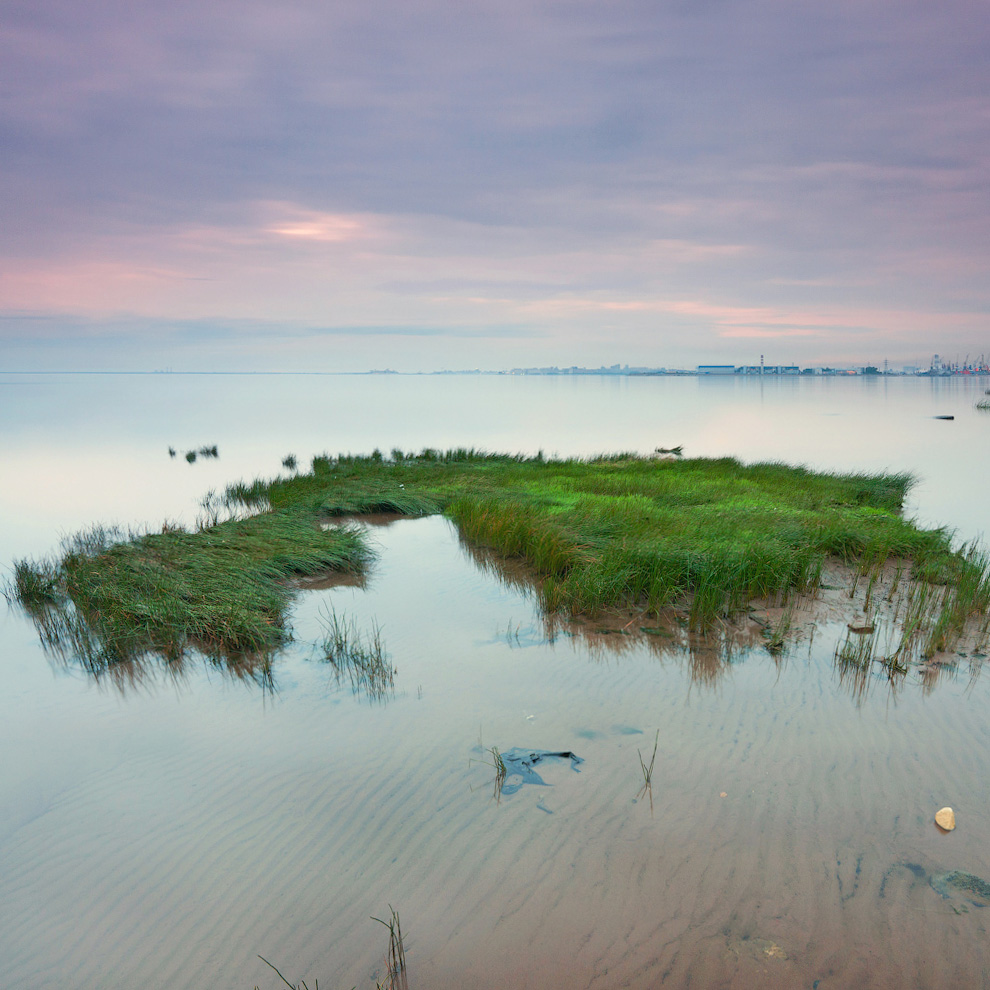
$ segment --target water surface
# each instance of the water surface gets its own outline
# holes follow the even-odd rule
[[[396,521],[369,530],[380,554],[365,587],[321,588],[300,595],[293,617],[296,641],[275,663],[272,687],[194,659],[180,669],[149,666],[100,682],[46,657],[29,622],[13,610],[0,618],[0,652],[7,682],[0,703],[0,985],[11,988],[266,987],[278,984],[258,953],[312,986],[369,987],[382,977],[383,929],[369,918],[400,910],[413,988],[776,986],[984,986],[987,920],[981,906],[931,885],[954,869],[990,880],[987,683],[969,657],[931,683],[910,674],[895,690],[880,680],[856,685],[832,667],[838,628],[824,627],[776,660],[757,648],[724,659],[656,637],[558,635],[551,640],[525,591],[481,566],[445,521]],[[194,518],[203,492],[239,478],[276,473],[290,451],[305,465],[314,453],[459,445],[568,455],[683,444],[688,454],[796,461],[833,470],[911,470],[920,476],[909,512],[970,539],[984,529],[989,417],[973,410],[984,384],[957,380],[772,380],[186,376],[9,378],[0,381],[4,476],[0,499],[0,561],[48,552],[63,533],[97,521],[139,525]],[[314,657],[320,612],[328,606],[382,632],[396,670],[393,694],[371,699]],[[584,763],[541,766],[544,782],[494,800],[485,747],[573,750]],[[660,730],[652,804],[642,795],[638,750],[648,758]],[[215,442],[221,458],[186,465],[180,451]],[[956,809],[957,831],[939,834],[931,817],[945,803]]]

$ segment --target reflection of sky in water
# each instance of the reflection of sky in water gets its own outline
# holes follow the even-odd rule
[[[617,636],[559,635],[549,644],[522,588],[476,566],[445,521],[428,518],[371,530],[382,551],[365,587],[324,588],[300,595],[291,619],[297,640],[276,662],[274,695],[202,663],[119,691],[73,669],[48,666],[30,624],[13,612],[0,619],[5,686],[0,702],[6,757],[0,769],[0,902],[18,924],[0,926],[0,984],[30,986],[44,967],[55,983],[84,987],[149,986],[166,971],[173,984],[255,985],[257,951],[327,985],[362,986],[382,944],[369,917],[392,903],[414,924],[416,986],[439,986],[468,950],[508,984],[507,963],[537,966],[585,938],[612,973],[634,974],[668,944],[717,969],[723,929],[784,946],[798,970],[792,985],[809,985],[846,953],[850,929],[880,967],[912,972],[951,945],[958,975],[978,971],[928,884],[889,883],[885,901],[875,899],[879,878],[900,862],[920,863],[932,877],[955,868],[990,877],[990,797],[985,788],[987,678],[971,683],[965,662],[930,691],[916,679],[895,693],[874,682],[863,692],[831,662],[840,627],[773,660],[760,647],[721,661],[714,651],[689,653]],[[980,526],[987,468],[981,458],[990,421],[971,411],[982,384],[913,381],[717,382],[693,379],[581,380],[472,378],[77,378],[0,390],[5,476],[0,495],[0,560],[47,551],[59,534],[96,521],[123,522],[192,516],[205,489],[279,470],[282,457],[330,451],[461,445],[570,454],[684,444],[688,453],[797,461],[838,469],[913,469],[927,478],[919,494],[925,515],[971,532]],[[395,695],[386,705],[370,704],[312,656],[327,603],[365,630],[378,623],[395,668]],[[584,759],[580,774],[561,774],[536,800],[526,789],[495,806],[488,767],[468,761],[480,744],[572,750]],[[659,727],[654,811],[632,803],[642,783],[636,750],[648,751]],[[961,822],[948,848],[931,835],[927,812],[952,802]],[[221,459],[186,465],[180,451],[216,442]],[[974,954],[986,932],[972,928]]]
[[[4,483],[0,495],[0,558],[47,550],[58,531],[74,530],[95,521],[156,524],[166,517],[191,519],[204,492],[235,480],[277,473],[284,455],[295,452],[303,469],[317,453],[459,446],[572,455],[621,450],[645,452],[682,443],[688,456],[737,456],[745,461],[778,460],[837,470],[909,470],[921,476],[911,507],[925,522],[951,525],[968,538],[985,528],[982,496],[990,481],[990,464],[983,455],[990,417],[973,409],[986,384],[977,380],[871,379],[723,380],[691,378],[551,378],[416,376],[61,376],[5,379],[0,388]],[[181,452],[216,443],[221,459],[186,465]],[[955,414],[955,422],[934,421],[936,414]],[[166,454],[170,444],[180,452],[173,462]]]

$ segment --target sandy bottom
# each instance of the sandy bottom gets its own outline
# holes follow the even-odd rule
[[[730,653],[657,633],[558,630],[553,643],[521,593],[475,565],[440,518],[376,528],[382,561],[365,588],[317,588],[302,596],[295,624],[300,647],[278,662],[275,695],[202,666],[124,690],[49,670],[25,625],[19,655],[48,681],[14,710],[11,738],[32,740],[7,755],[0,780],[0,986],[7,988],[269,988],[280,981],[256,956],[265,955],[292,981],[365,990],[382,978],[386,933],[372,918],[400,912],[412,990],[527,988],[780,987],[945,988],[990,986],[986,949],[990,914],[939,877],[956,870],[990,881],[990,730],[986,679],[971,676],[971,657],[942,665],[935,681],[915,667],[895,682],[876,671],[853,681],[833,661],[850,619],[829,603],[777,658],[766,651],[759,620]],[[317,639],[319,606],[328,601],[364,626],[379,622],[396,670],[394,698],[377,704],[337,681],[304,644]],[[585,762],[540,765],[545,786],[528,784],[496,801],[486,748],[572,750]],[[659,730],[651,803],[641,791],[640,753],[648,760]],[[959,827],[945,835],[931,821],[941,806],[953,805]]]

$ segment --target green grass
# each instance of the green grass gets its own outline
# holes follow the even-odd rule
[[[392,693],[394,686],[394,670],[383,640],[380,626],[375,623],[367,637],[359,631],[353,618],[346,618],[337,614],[331,606],[322,611],[321,617],[324,633],[322,640],[318,645],[318,657],[333,668],[338,684],[347,674],[354,694],[363,693],[370,701],[385,701]]]
[[[782,613],[777,622],[771,627],[764,630],[765,642],[765,647],[772,656],[778,656],[782,653],[787,641],[793,622],[793,608],[789,605]]]
[[[391,914],[389,919],[385,920],[374,917],[371,919],[383,925],[389,932],[389,942],[385,957],[386,972],[385,981],[378,981],[378,990],[408,990],[408,969],[405,958],[404,945],[399,916],[396,910],[389,905]]]
[[[608,609],[645,609],[654,613],[667,606],[683,607],[700,626],[739,607],[747,597],[781,595],[792,589],[812,589],[829,554],[853,560],[908,556],[934,567],[948,566],[952,542],[945,530],[923,531],[900,518],[899,511],[912,480],[906,475],[833,475],[777,464],[743,465],[733,459],[664,461],[619,454],[588,460],[554,460],[490,454],[464,449],[443,452],[427,449],[413,455],[394,450],[390,459],[345,455],[316,457],[308,474],[228,489],[229,501],[327,516],[389,511],[418,516],[443,511],[469,541],[528,563],[539,585],[541,601],[548,611],[593,614]]]
[[[12,596],[38,615],[66,607],[96,630],[99,643],[124,655],[148,649],[170,657],[191,644],[211,654],[274,650],[286,638],[287,578],[333,568],[360,568],[369,556],[355,532],[320,529],[321,520],[371,513],[446,514],[470,545],[525,563],[546,614],[573,615],[633,610],[655,615],[671,607],[687,616],[692,626],[704,627],[758,597],[784,600],[793,591],[815,591],[829,556],[859,564],[863,573],[891,558],[909,558],[915,579],[948,589],[938,603],[939,627],[927,633],[933,644],[947,642],[974,612],[986,612],[990,604],[987,560],[974,551],[956,552],[946,529],[923,530],[899,515],[912,478],[903,474],[831,474],[775,463],[744,465],[734,459],[654,459],[619,453],[580,461],[493,454],[466,448],[443,451],[428,448],[418,452],[314,457],[310,472],[233,485],[221,495],[209,494],[198,533],[170,530],[152,535],[93,534],[67,546],[60,560],[16,563]],[[223,513],[257,513],[246,519],[218,521]],[[932,609],[918,608],[918,616],[932,618]]]
[[[97,528],[66,541],[57,560],[16,562],[10,594],[34,617],[45,642],[55,653],[80,657],[93,672],[151,653],[176,661],[190,646],[209,656],[237,660],[246,655],[267,655],[288,640],[287,613],[292,594],[289,579],[330,570],[361,569],[371,557],[359,533],[343,528],[323,530],[311,519],[282,512],[221,523],[190,533],[166,525],[160,534],[128,534]]]
[[[382,925],[388,930],[389,936],[388,944],[384,955],[385,975],[383,980],[376,980],[376,990],[408,990],[408,967],[405,956],[404,940],[398,912],[389,904],[390,916],[387,920],[375,917],[369,919]],[[259,959],[276,974],[281,986],[287,987],[291,990],[310,990],[307,982],[301,979],[298,983],[294,984],[271,962],[263,956],[259,955]],[[314,980],[313,990],[319,990],[319,982]],[[253,990],[260,990],[257,984]],[[354,986],[350,990],[358,990]]]
[[[650,761],[648,765],[643,758],[642,752],[637,749],[641,769],[644,781],[643,786],[637,796],[639,799],[648,794],[650,803],[651,814],[653,810],[653,802],[652,781],[659,740],[659,730],[657,730],[654,747]]]
[[[288,987],[292,990],[310,990],[305,980],[301,980],[298,984],[291,983],[273,963],[259,955],[258,958],[268,966],[277,976],[283,985]],[[319,990],[318,981],[314,981],[314,986],[313,990]],[[255,990],[261,990],[256,984]],[[356,988],[351,989],[356,990]]]
[[[498,746],[494,745],[485,749],[479,738],[479,748],[483,749],[490,756],[490,760],[478,760],[494,770],[493,793],[493,799],[496,803],[500,802],[501,795],[507,776],[507,768]],[[469,765],[474,761],[469,759]]]

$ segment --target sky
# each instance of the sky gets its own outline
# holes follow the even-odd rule
[[[983,3],[948,0],[523,0],[169,0],[0,0],[0,370],[426,370],[554,365],[688,367],[704,363],[769,364],[923,364],[936,352],[955,361],[990,353],[990,18]]]

